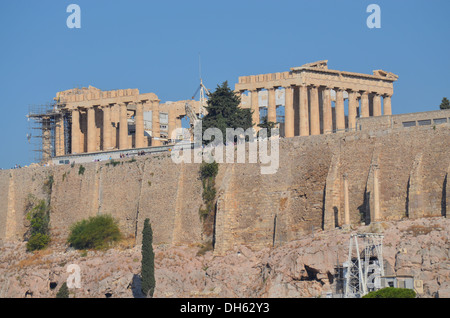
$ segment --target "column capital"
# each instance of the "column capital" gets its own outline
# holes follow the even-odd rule
[[[286,90],[289,89],[292,89],[292,91],[295,87],[295,85],[288,85],[290,86],[286,86],[282,87]]]

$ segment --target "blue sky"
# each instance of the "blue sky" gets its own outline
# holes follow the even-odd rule
[[[16,164],[27,165],[33,161],[34,155],[25,135],[29,132],[26,117],[29,106],[51,102],[57,91],[91,85],[104,90],[127,88],[137,88],[142,92],[155,92],[162,101],[189,99],[198,86],[199,75],[198,58],[200,52],[202,65],[202,76],[206,85],[212,89],[227,79],[233,88],[238,76],[287,71],[292,67],[327,58],[329,68],[371,74],[373,69],[383,69],[399,75],[399,80],[395,83],[392,104],[394,114],[438,109],[443,96],[450,97],[450,0],[419,1],[303,0],[178,1],[120,0],[42,0],[38,1],[2,0],[0,6],[0,86],[2,115],[0,119],[0,168],[10,168]],[[70,29],[66,26],[67,6],[73,2],[81,7],[81,29]],[[366,7],[373,2],[381,7],[381,29],[368,29]]]

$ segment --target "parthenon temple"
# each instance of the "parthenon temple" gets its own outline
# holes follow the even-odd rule
[[[260,122],[261,102],[266,98],[267,121],[277,122],[277,107],[284,106],[284,137],[316,135],[355,130],[357,117],[365,117],[387,115],[391,115],[391,97],[393,93],[393,83],[399,78],[395,74],[379,70],[374,70],[373,75],[333,70],[328,69],[327,61],[320,61],[291,68],[289,72],[275,73],[239,77],[239,81],[235,86],[235,91],[241,94],[242,106],[253,109],[253,122]]]
[[[296,67],[291,67],[290,71],[240,77],[235,85],[234,91],[241,96],[241,107],[253,110],[253,121],[255,130],[265,117],[279,126],[281,135],[285,137],[304,136],[334,133],[356,130],[357,118],[387,115],[391,115],[391,97],[393,93],[393,83],[399,78],[395,74],[375,69],[372,74],[365,74],[333,70],[328,69],[328,61],[320,61]],[[41,114],[29,117],[39,118],[42,123],[42,136],[53,136],[42,140],[43,161],[56,157],[77,154],[152,147],[173,142],[172,132],[177,128],[183,128],[181,120],[186,117],[191,118],[193,113],[187,114],[186,103],[189,103],[193,112],[198,115],[203,111],[201,101],[189,100],[162,103],[155,93],[140,93],[138,89],[123,89],[106,91],[90,86],[81,88],[76,88],[56,93],[54,110],[51,115]],[[54,128],[50,130],[49,122],[53,121]]]

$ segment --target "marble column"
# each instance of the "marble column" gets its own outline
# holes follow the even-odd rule
[[[268,122],[276,122],[276,96],[275,91],[276,93],[276,88],[274,87],[270,87],[272,88],[268,88],[268,116],[267,118]]]
[[[311,86],[310,89],[310,109],[311,113],[310,118],[310,125],[311,135],[319,135],[320,133],[320,121],[319,104],[318,87],[316,86]]]
[[[294,109],[293,94],[294,88],[291,86],[289,86],[285,88],[285,137],[294,137]]]
[[[103,114],[103,128],[102,126],[103,132],[103,147],[102,145],[103,150],[110,150],[112,147],[112,135],[111,128],[112,130],[111,121],[111,107],[112,106],[108,105],[102,108]]]
[[[81,136],[80,121],[80,113],[79,109],[73,109],[72,112],[72,116],[71,137],[71,153],[73,154],[80,153],[80,140]]]
[[[125,103],[119,103],[119,149],[125,149],[129,148],[128,145],[128,127],[127,108],[127,104]]]
[[[95,152],[96,150],[96,136],[95,115],[95,109],[94,107],[90,107],[88,108],[87,109],[87,152]]]
[[[55,155],[57,156],[61,156],[65,154],[64,133],[64,118],[62,113],[57,119],[56,125],[55,128]]]
[[[345,130],[345,112],[344,103],[343,90],[339,88],[335,88],[336,94],[336,104],[335,108],[336,116],[336,128],[337,132],[344,132]]]
[[[144,142],[144,112],[143,112],[145,100],[141,102],[137,102],[136,105],[135,126],[135,147],[137,148],[141,148],[145,147]]]
[[[350,225],[350,221],[349,202],[349,198],[348,179],[348,175],[346,174],[343,175],[344,187],[344,225]]]
[[[384,107],[383,114],[386,115],[392,115],[391,102],[391,96],[389,95],[384,95],[383,98],[383,109]]]
[[[381,97],[379,94],[375,93],[373,95],[373,116],[380,116],[382,115],[381,104]]]
[[[309,120],[308,99],[308,90],[307,86],[301,85],[299,88],[299,122],[300,126],[299,130],[300,132],[300,136],[308,136],[309,134]]]
[[[160,121],[159,106],[159,102],[153,102],[152,113],[152,146],[159,146],[161,145],[161,141],[159,140],[160,136]]]
[[[357,93],[353,91],[349,90],[351,91],[348,91],[348,125],[349,131],[354,131],[356,127],[357,108],[358,106]]]
[[[364,91],[362,92],[361,93],[361,116],[359,116],[363,118],[365,117],[369,117],[369,99],[368,92]]]
[[[176,135],[173,135],[174,132],[177,127],[176,124],[176,117],[175,112],[173,109],[169,108],[168,114],[169,118],[168,120],[169,124],[168,129],[168,138],[174,140],[172,139],[176,139]]]
[[[42,117],[42,122],[43,120],[42,127],[42,162],[46,163],[50,160],[51,160],[52,155],[51,130],[51,121],[50,117],[45,116],[47,117]]]
[[[332,133],[333,129],[332,112],[330,89],[329,87],[325,87],[322,92],[323,106],[323,130],[324,134],[328,134]]]
[[[260,130],[259,129],[258,124],[260,124],[259,102],[258,94],[258,90],[252,90],[251,93],[251,110],[253,111],[252,120],[252,121],[254,125],[253,127],[256,132]]]

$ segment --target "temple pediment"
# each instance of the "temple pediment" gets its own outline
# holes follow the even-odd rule
[[[393,73],[381,70],[374,70],[373,73],[373,75],[384,77],[392,79],[398,79],[398,75],[397,75]]]

